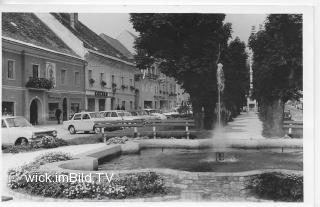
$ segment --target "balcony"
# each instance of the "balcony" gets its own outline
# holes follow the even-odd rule
[[[29,81],[26,83],[25,87],[33,89],[44,89],[48,90],[54,88],[54,85],[52,81],[48,79],[44,78],[39,78],[29,77]]]

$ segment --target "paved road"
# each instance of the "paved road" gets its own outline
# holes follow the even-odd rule
[[[79,137],[85,137],[89,135],[90,134],[86,134],[82,132],[80,132],[76,134],[71,135],[68,130],[64,129],[62,124],[58,125],[59,124],[52,124],[48,125],[39,125],[34,127],[41,128],[49,128],[57,130],[58,136],[60,138],[65,139],[65,140],[74,138]],[[89,132],[92,134],[93,134],[93,132]]]

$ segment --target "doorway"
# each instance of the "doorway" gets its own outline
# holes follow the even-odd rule
[[[39,105],[39,101],[38,99],[34,99],[31,103],[30,108],[30,123],[33,125],[37,125],[39,123],[38,120],[39,113],[38,113],[40,108]]]
[[[68,120],[67,109],[67,98],[64,98],[63,101],[62,107],[63,121],[64,121]]]

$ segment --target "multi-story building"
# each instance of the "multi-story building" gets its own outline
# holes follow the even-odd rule
[[[2,114],[18,115],[26,117],[31,123],[36,124],[45,123],[56,120],[55,116],[55,112],[58,108],[62,110],[62,116],[63,120],[67,120],[70,114],[81,110],[85,108],[85,72],[85,61],[78,55],[45,24],[34,14],[30,13],[2,13]]]
[[[100,111],[112,109],[133,109],[136,98],[136,92],[134,82],[134,75],[137,71],[132,61],[105,41],[99,36],[79,21],[77,13],[55,13],[50,17],[46,14],[49,17],[43,18],[43,21],[47,21],[47,25],[52,25],[53,31],[56,27],[57,29],[56,33],[60,32],[61,35],[66,36],[72,35],[82,43],[82,46],[77,45],[67,41],[68,45],[75,50],[80,47],[85,51],[83,56],[87,63],[85,70],[85,103],[85,109],[89,111]],[[61,32],[61,30],[65,29],[58,27],[57,22],[65,27],[66,33]]]
[[[174,108],[176,105],[176,84],[175,79],[167,76],[160,72],[155,63],[152,67],[145,70],[141,70],[141,74],[139,80],[138,78],[136,84],[140,92],[138,97],[141,108],[150,108],[168,110]],[[124,55],[129,54],[128,58],[132,57],[135,51],[133,47],[136,36],[128,31],[123,31],[119,36],[117,40],[124,46],[119,49],[120,53],[121,51]],[[125,51],[123,51],[123,47],[128,49]],[[109,40],[110,44],[112,42]]]

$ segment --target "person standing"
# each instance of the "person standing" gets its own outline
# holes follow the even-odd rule
[[[57,110],[56,108],[55,115],[59,125],[60,123],[60,118],[62,111],[58,108]]]

